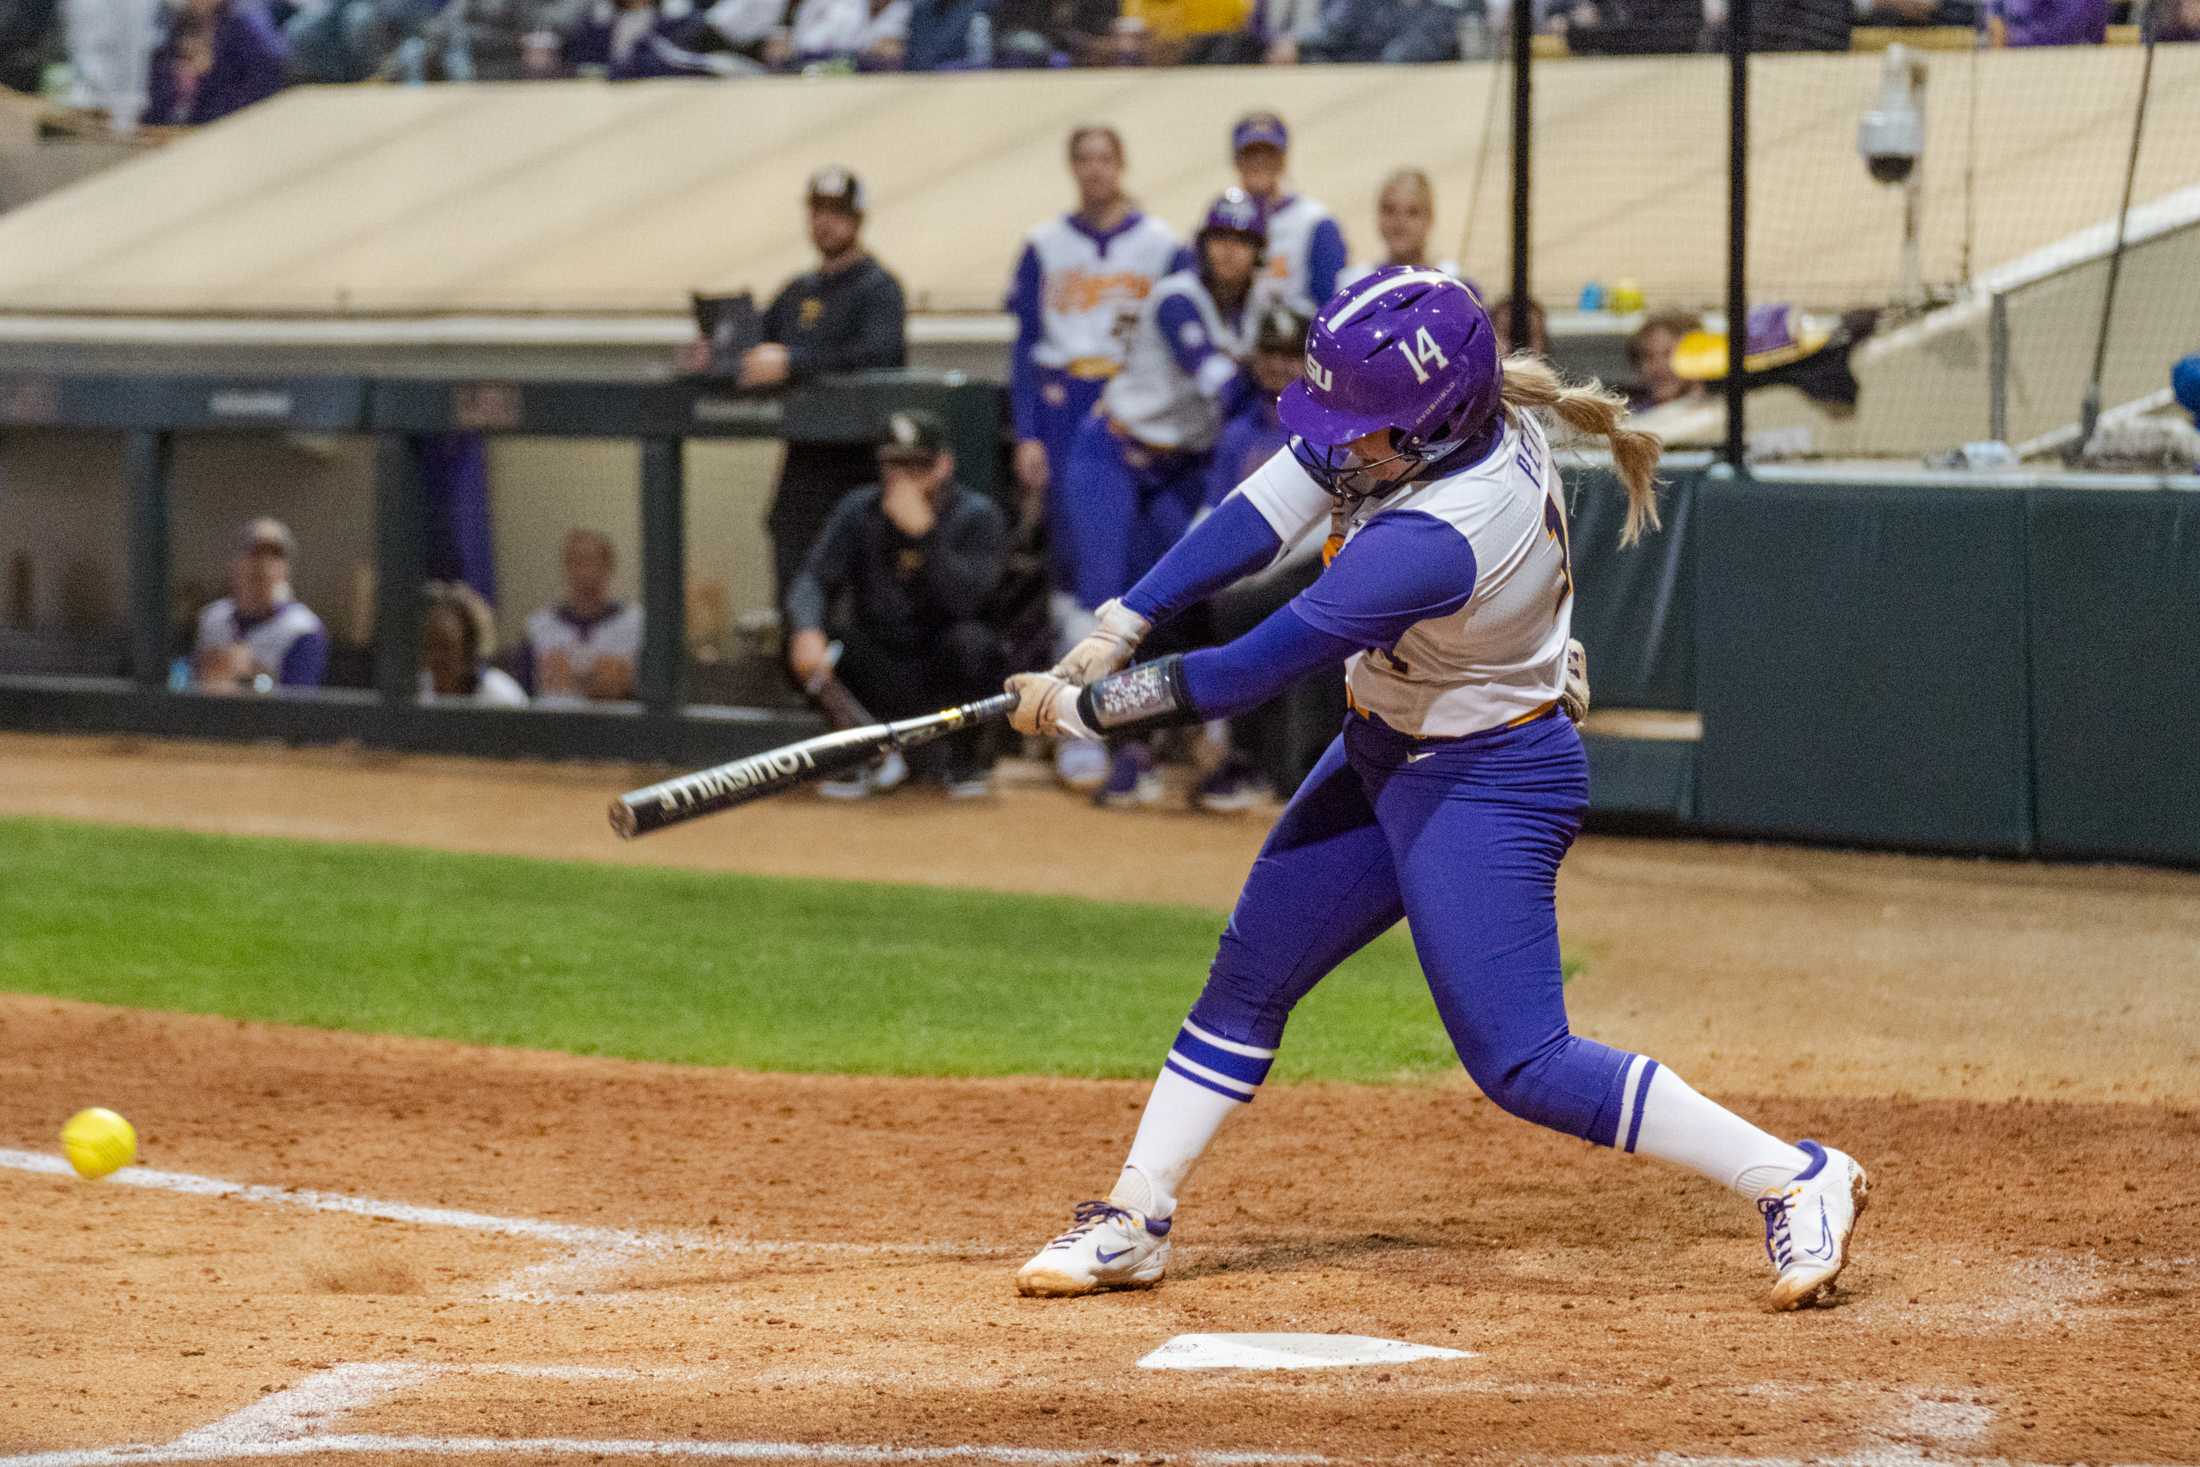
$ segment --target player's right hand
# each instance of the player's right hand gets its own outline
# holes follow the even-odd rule
[[[1110,599],[1097,610],[1095,628],[1072,648],[1052,669],[1054,674],[1080,687],[1088,685],[1127,666],[1141,641],[1152,630],[1152,624],[1144,617],[1124,606],[1119,600]]]
[[[1095,738],[1079,716],[1077,706],[1080,688],[1053,673],[1022,673],[1010,676],[1004,684],[1006,690],[1017,695],[1019,701],[1010,714],[1010,725],[1019,733],[1052,737]]]

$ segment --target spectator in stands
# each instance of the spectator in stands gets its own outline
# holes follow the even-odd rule
[[[993,0],[994,64],[1003,67],[1037,67],[1106,64],[1112,28],[1119,15],[1119,0]]]
[[[328,636],[319,616],[294,598],[288,578],[296,544],[290,530],[280,520],[261,518],[249,522],[238,535],[230,571],[232,594],[210,604],[200,612],[192,662],[193,685],[206,692],[269,691],[276,687],[319,687],[325,674],[329,652]]]
[[[527,696],[514,678],[487,663],[494,640],[493,617],[479,595],[463,583],[430,582],[426,588],[421,628],[419,696],[421,702],[468,702],[481,706],[521,707],[527,704]]]
[[[1985,21],[1989,42],[1997,46],[2020,47],[2105,43],[2110,10],[2109,0],[1986,0]]]
[[[133,133],[148,105],[151,55],[161,23],[159,0],[65,0],[63,7],[64,30],[72,79],[68,105],[104,114],[115,134]]]
[[[1628,390],[1631,411],[1641,411],[1704,393],[1703,384],[1682,379],[1673,367],[1674,350],[1684,336],[1703,328],[1702,318],[1691,313],[1668,311],[1653,314],[1629,337],[1626,348],[1629,363],[1637,378]]]
[[[1248,6],[1244,24],[1235,30],[1195,38],[1180,57],[1187,64],[1242,65],[1262,63],[1293,64],[1298,60],[1297,39],[1320,25],[1322,0],[1256,0]]]
[[[1458,59],[1459,12],[1440,0],[1322,0],[1315,23],[1271,50],[1271,61],[1311,63],[1439,62]]]
[[[1347,268],[1338,278],[1339,289],[1383,266],[1404,266],[1435,269],[1462,279],[1459,263],[1454,259],[1432,260],[1428,244],[1435,216],[1432,182],[1424,170],[1408,166],[1394,171],[1384,181],[1378,196],[1378,231],[1386,249],[1382,258]],[[1481,291],[1470,281],[1466,282],[1479,298]]]
[[[2167,42],[2200,42],[2200,0],[2155,0],[2148,10],[2143,23],[2152,39]]]
[[[975,69],[990,66],[993,59],[992,18],[985,0],[912,0],[906,49],[902,61],[904,70],[925,72]]]
[[[633,695],[643,634],[642,609],[614,599],[611,593],[615,558],[610,540],[598,531],[575,527],[565,538],[562,559],[567,591],[563,602],[532,612],[526,624],[525,657],[535,694],[546,700],[624,700]]]
[[[44,69],[48,60],[59,0],[0,0],[0,85],[31,96],[41,91]]]
[[[1707,20],[1704,0],[1577,0],[1553,19],[1552,28],[1565,37],[1570,50],[1584,54],[1653,54],[1693,52],[1703,47]],[[1753,11],[1753,33],[1762,26],[1766,6]]]
[[[763,52],[765,63],[775,68],[847,65],[860,69],[893,69],[901,64],[908,36],[911,8],[910,0],[797,0],[789,29],[773,36]]]
[[[633,80],[677,76],[722,76],[756,68],[727,51],[697,52],[689,43],[696,28],[691,7],[683,0],[678,5],[661,5],[655,0],[596,0],[566,39],[562,59],[566,64],[585,73],[602,74],[612,80]]]
[[[587,0],[448,0],[426,33],[430,50],[448,57],[463,53],[468,76],[452,75],[450,61],[445,64],[446,79],[497,81],[552,78],[562,73],[564,36],[581,24]]]
[[[1232,151],[1241,187],[1263,211],[1266,233],[1266,274],[1282,302],[1311,318],[1332,295],[1349,255],[1340,227],[1325,206],[1305,196],[1284,192],[1289,132],[1279,116],[1271,112],[1255,112],[1240,119],[1232,132]]]
[[[854,490],[839,503],[788,592],[788,666],[797,683],[806,685],[828,666],[830,625],[843,646],[835,675],[864,706],[880,718],[900,718],[986,696],[998,689],[1006,669],[1000,637],[979,618],[1003,573],[1008,530],[1006,518],[993,501],[955,481],[955,461],[939,418],[925,411],[892,413],[886,440],[877,450],[878,485]],[[982,796],[991,789],[986,729],[971,729],[945,740],[945,778],[952,797]],[[824,791],[840,797],[860,797],[886,787],[874,772],[862,771]],[[833,621],[836,601],[848,608],[845,620]]]
[[[287,82],[288,47],[259,0],[186,0],[171,14],[168,29],[154,51],[149,68],[149,95],[145,121],[153,126],[210,123],[274,94]]]
[[[1879,27],[1948,27],[1975,28],[1979,22],[1979,0],[1857,0],[1856,24]]]
[[[1516,350],[1523,350],[1546,356],[1550,354],[1550,344],[1546,312],[1541,304],[1531,299],[1527,303],[1528,328],[1525,341],[1517,346],[1512,341],[1513,298],[1508,296],[1489,309],[1500,356]]]
[[[1851,32],[1861,0],[1783,0],[1777,5],[1758,4],[1753,11],[1750,40],[1752,51],[1768,53],[1824,51],[1847,52],[1851,45]],[[1728,0],[1703,0],[1703,29],[1698,39],[1702,48],[1723,49]]]
[[[2200,351],[2177,362],[2172,372],[2172,388],[2175,399],[2182,408],[2192,416],[2196,427],[2200,427]]]
[[[673,33],[679,44],[701,53],[721,53],[734,61],[734,70],[743,73],[765,71],[765,53],[773,47],[774,37],[784,37],[790,0],[705,0],[705,8]]]
[[[905,362],[905,304],[900,282],[865,251],[860,238],[866,205],[866,191],[852,172],[836,166],[820,170],[810,178],[806,194],[810,238],[820,254],[819,268],[792,279],[777,295],[764,315],[764,342],[743,355],[735,385],[754,390],[799,384],[821,374],[902,367]],[[767,524],[773,543],[776,599],[783,601],[819,529],[849,491],[873,481],[875,456],[868,445],[800,443],[788,444]],[[682,365],[696,373],[711,369],[710,343],[700,337],[688,347]]]

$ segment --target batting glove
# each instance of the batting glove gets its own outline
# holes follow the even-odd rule
[[[1004,685],[1006,690],[1017,695],[1019,701],[1009,717],[1012,727],[1022,734],[1090,739],[1098,737],[1083,723],[1078,710],[1079,686],[1051,673],[1024,673],[1011,676]]]
[[[1564,678],[1559,700],[1562,709],[1570,721],[1577,725],[1584,721],[1590,708],[1591,696],[1586,670],[1586,650],[1578,640],[1569,639],[1566,650]]]
[[[1128,665],[1137,647],[1153,627],[1147,619],[1123,605],[1119,599],[1111,599],[1097,609],[1095,628],[1072,648],[1052,669],[1053,674],[1082,688]]]

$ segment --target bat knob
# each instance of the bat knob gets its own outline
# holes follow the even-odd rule
[[[614,832],[622,839],[633,839],[639,834],[638,820],[633,809],[622,800],[614,798],[610,803],[608,811],[609,822]]]

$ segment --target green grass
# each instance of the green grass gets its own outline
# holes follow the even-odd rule
[[[1212,911],[918,887],[703,874],[349,845],[222,837],[18,819],[0,821],[0,988],[153,1009],[676,1062],[856,1074],[1142,1076],[1151,1074],[1202,980],[1222,919]],[[1338,971],[1298,1009],[1277,1078],[1391,1080],[1449,1073],[1456,1067],[1403,932],[1396,930]]]

